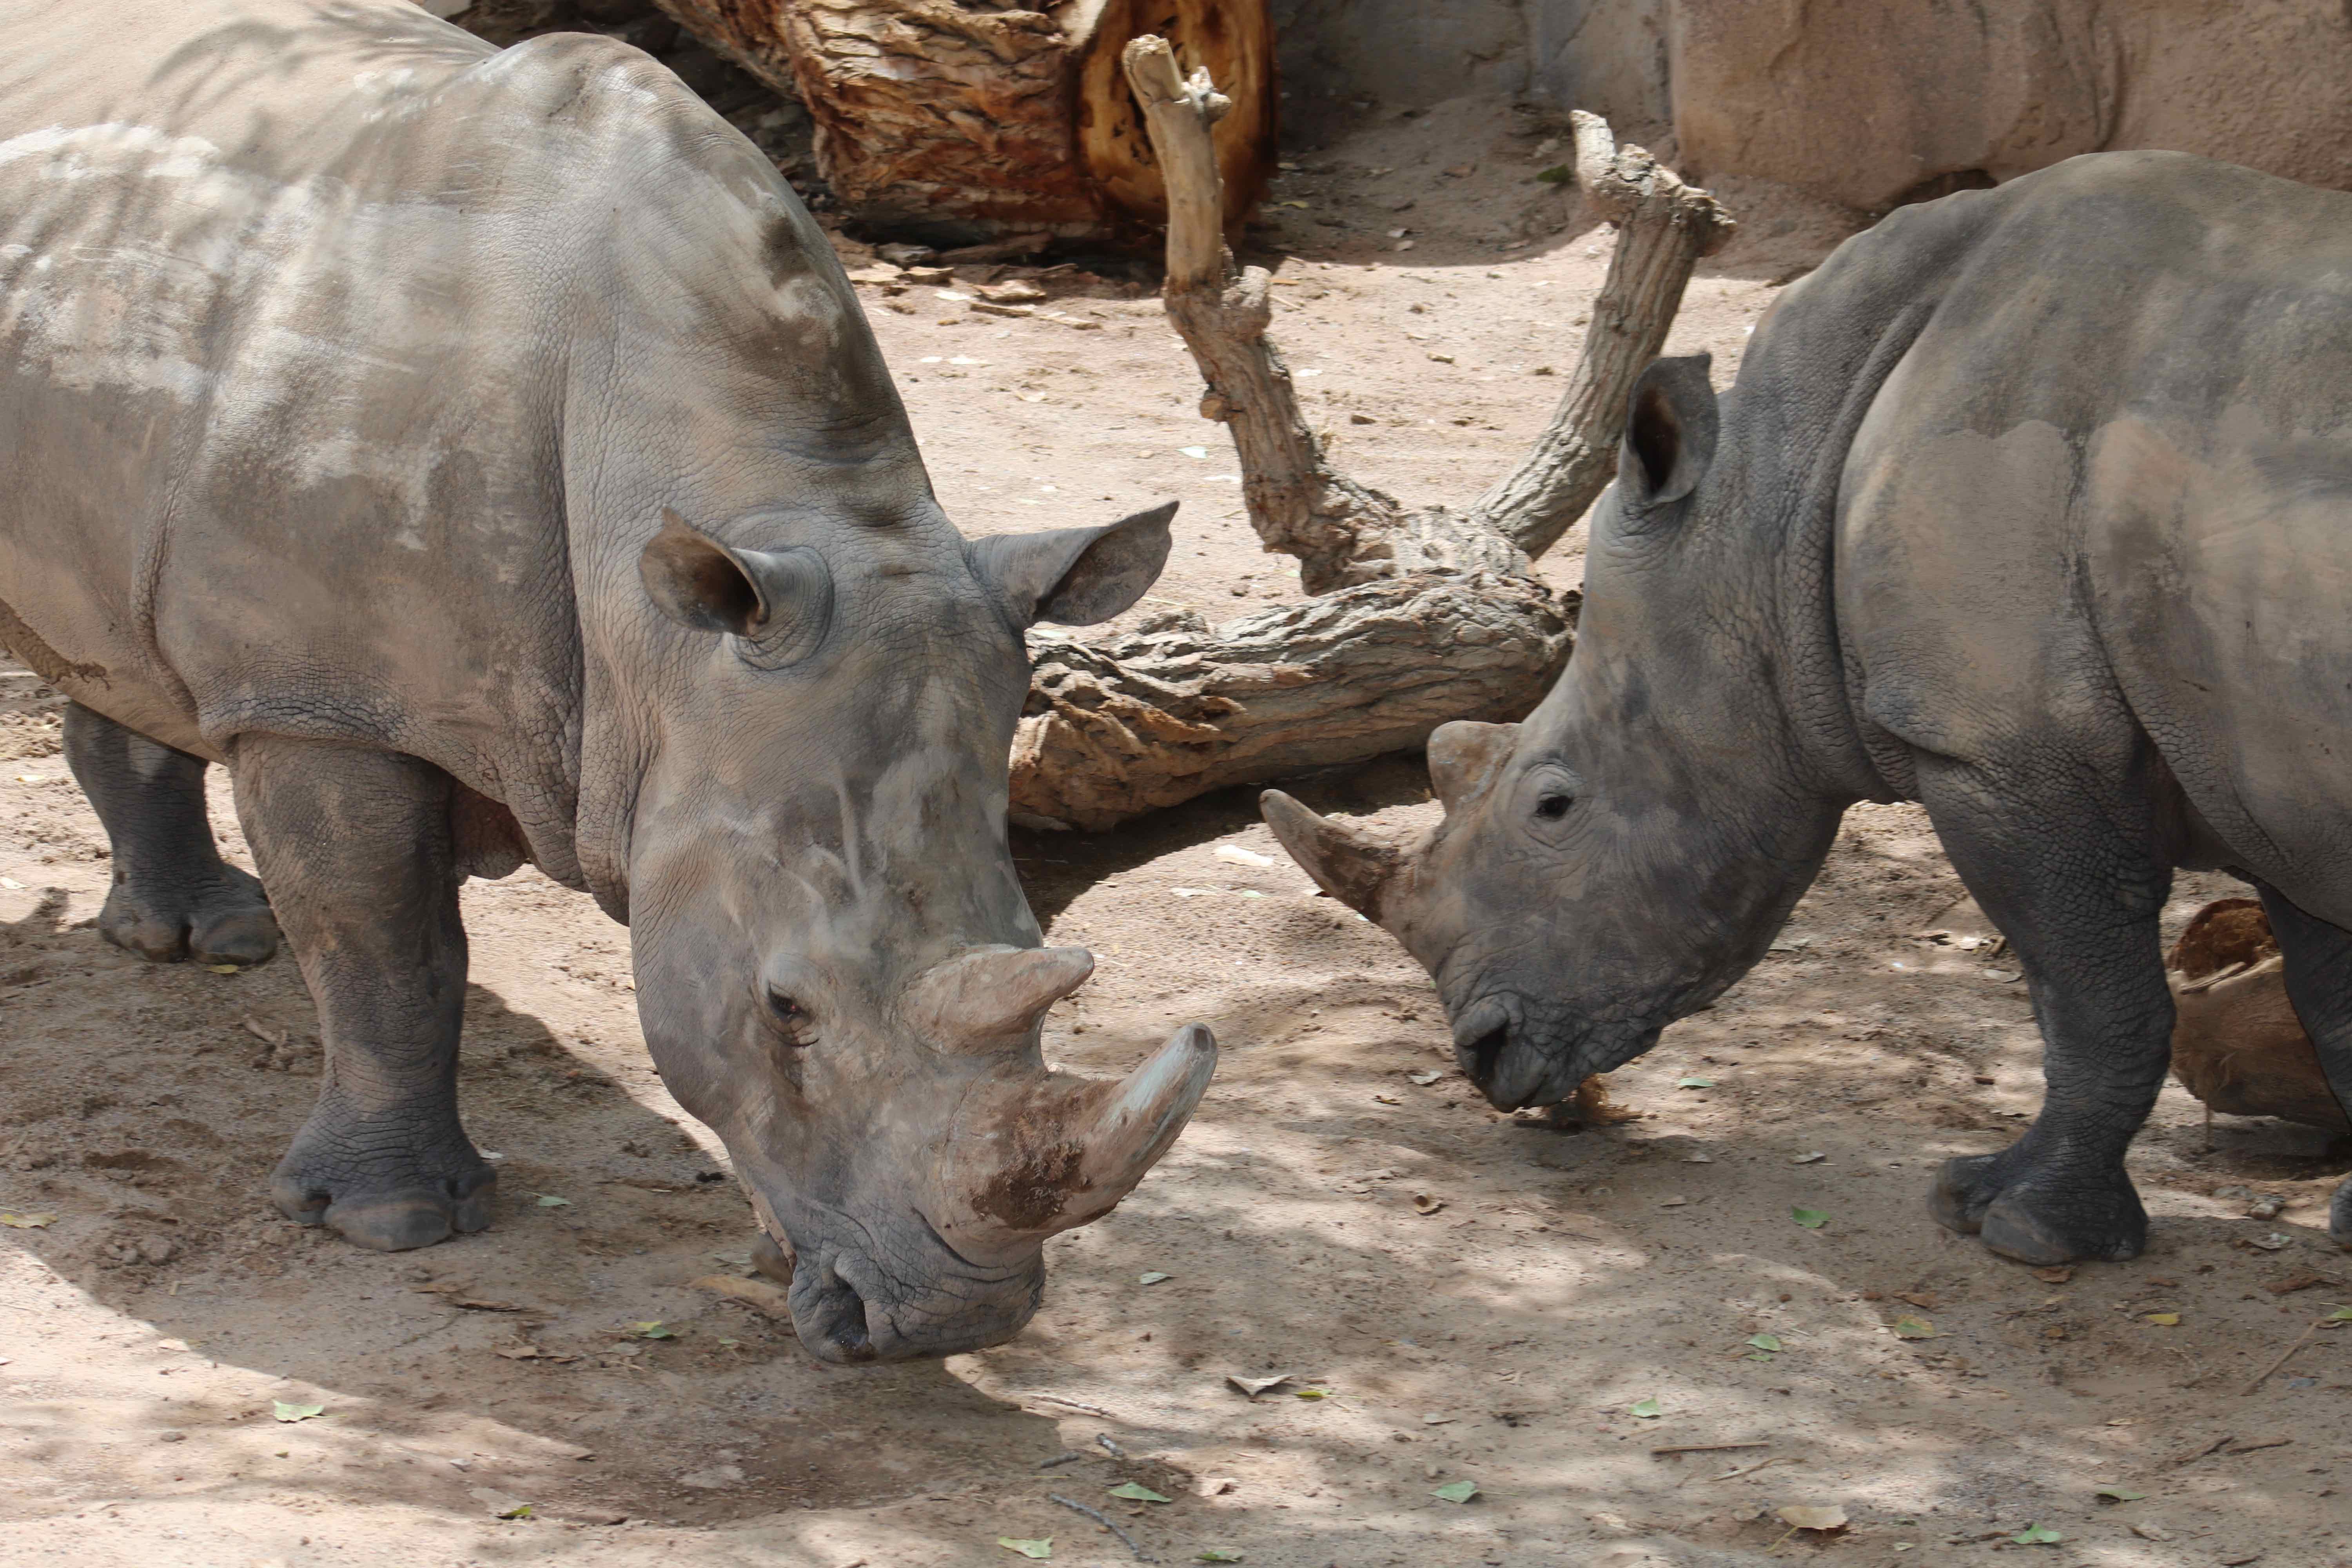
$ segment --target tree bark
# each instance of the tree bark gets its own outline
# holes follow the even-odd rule
[[[2209,904],[2192,918],[2168,961],[2176,1005],[2172,1070],[2186,1089],[2210,1108],[2227,1114],[2275,1117],[2334,1131],[2352,1131],[2352,1124],[2327,1083],[2316,1051],[2286,995],[2283,962],[2259,900],[2225,898]]]
[[[1066,0],[1025,10],[986,0],[659,0],[683,26],[772,85],[801,97],[814,121],[818,167],[848,216],[955,244],[992,235],[1035,233],[1132,243],[1150,241],[1167,211],[1161,179],[1119,65],[1124,45],[1146,26],[1169,30],[1187,57],[1232,84],[1235,107],[1215,135],[1226,225],[1235,224],[1262,194],[1274,163],[1276,101],[1273,24],[1265,0]]]

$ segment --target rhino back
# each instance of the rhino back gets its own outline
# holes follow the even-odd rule
[[[109,7],[110,47],[91,50],[77,6],[0,3],[0,447],[13,498],[0,504],[0,601],[70,676],[71,694],[166,742],[215,756],[245,729],[357,741],[421,755],[514,810],[551,873],[577,880],[572,847],[584,679],[576,577],[627,552],[655,461],[753,445],[727,432],[861,425],[912,456],[897,404],[824,243],[763,159],[648,58],[605,39],[555,36],[500,54],[401,0],[120,0]],[[648,379],[672,389],[650,413],[631,389]],[[769,483],[746,461],[717,488]],[[780,309],[780,273],[805,296]]]
[[[1958,757],[1985,757],[2026,742],[2090,748],[2125,732],[2110,721],[2118,709],[2154,745],[2200,818],[2236,860],[2336,919],[2352,921],[2352,795],[2342,754],[2352,737],[2352,198],[2185,155],[2134,153],[2074,160],[1990,194],[2004,199],[1873,404],[1843,467],[1837,562],[1839,628],[1854,651],[1864,711],[1913,743]]]

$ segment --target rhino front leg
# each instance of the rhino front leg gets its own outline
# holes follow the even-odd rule
[[[2284,961],[2286,990],[2300,1021],[2315,1046],[2326,1078],[2338,1103],[2352,1116],[2352,932],[2309,915],[2268,885],[2256,885]],[[2331,1209],[2330,1234],[2339,1246],[2352,1250],[2352,1177],[2347,1177],[2336,1192]]]
[[[172,962],[193,956],[202,963],[258,964],[275,952],[279,933],[259,880],[220,859],[206,816],[204,760],[152,741],[78,703],[68,705],[63,723],[64,750],[69,766],[110,837],[112,886],[98,921],[104,939],[155,962]]]
[[[424,1246],[488,1226],[495,1176],[459,1123],[456,1076],[467,957],[449,816],[455,785],[445,773],[412,757],[339,744],[257,736],[239,738],[231,755],[237,806],[285,931],[319,1012],[326,1059],[319,1102],[272,1176],[272,1200],[292,1220],[328,1226],[357,1244],[388,1251]]]
[[[2146,1245],[2147,1216],[2123,1163],[2127,1148],[2155,1104],[2168,1067],[2174,1010],[2162,963],[2158,920],[2172,878],[2155,850],[2151,818],[2134,768],[2075,764],[2054,741],[2013,773],[1922,758],[1920,793],[1956,870],[2009,941],[2023,970],[2044,1044],[2045,1098],[2040,1114],[2019,1142],[1999,1153],[1948,1161],[1930,1201],[1936,1219],[1954,1230],[1977,1234],[1991,1251],[2033,1265],[2137,1257]]]

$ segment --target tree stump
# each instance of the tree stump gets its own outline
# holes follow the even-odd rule
[[[1028,10],[982,0],[659,0],[682,25],[763,79],[801,98],[813,118],[818,167],[848,216],[942,244],[1025,234],[1142,243],[1166,220],[1166,199],[1152,146],[1122,71],[1129,40],[1148,32],[1168,37],[1189,65],[1210,69],[1235,106],[1215,131],[1226,226],[1235,226],[1263,193],[1274,164],[1276,100],[1274,27],[1265,0],[1069,0]]]
[[[2176,998],[2172,1070],[2184,1087],[2213,1110],[2234,1115],[2274,1117],[2337,1132],[2352,1131],[2352,1122],[2326,1083],[2316,1052],[2286,995],[2282,959],[2259,900],[2218,900],[2198,911],[2176,945],[2168,965]]]

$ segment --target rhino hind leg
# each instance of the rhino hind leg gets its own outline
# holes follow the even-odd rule
[[[2059,739],[2029,736],[2032,760],[2013,769],[1921,757],[1919,790],[1944,846],[1972,894],[2009,940],[2027,979],[2044,1046],[2045,1102],[2030,1129],[2006,1151],[1947,1162],[1930,1198],[1930,1213],[1948,1228],[1977,1236],[1991,1252],[2031,1265],[2134,1258],[2145,1248],[2148,1218],[2123,1163],[2129,1145],[2156,1103],[2168,1063],[2173,1008],[2162,965],[2158,919],[2170,885],[2170,868],[2157,853],[2152,815],[2125,742],[2088,763]]]
[[[238,808],[289,944],[318,1008],[326,1058],[319,1101],[271,1177],[271,1198],[289,1219],[329,1226],[356,1244],[384,1251],[421,1247],[488,1226],[496,1176],[462,1128],[457,1107],[457,1066],[467,973],[467,942],[457,900],[461,880],[451,819],[456,784],[439,770],[411,757],[346,745],[262,736],[239,738],[231,758]]]
[[[2315,1046],[2325,1076],[2336,1100],[2352,1116],[2352,931],[2311,916],[2268,886],[2258,884],[2258,890],[2284,960],[2286,990],[2298,1017]],[[2336,1191],[2331,1209],[2330,1234],[2339,1246],[2352,1250],[2352,1176],[2347,1176]]]
[[[152,961],[257,964],[268,959],[278,948],[279,932],[259,880],[220,859],[206,816],[203,760],[153,742],[78,703],[69,705],[64,720],[64,745],[68,764],[110,837],[112,885],[98,922],[105,940]]]

